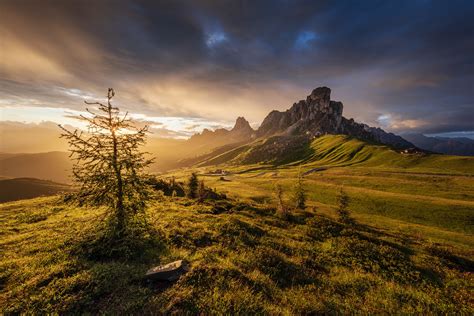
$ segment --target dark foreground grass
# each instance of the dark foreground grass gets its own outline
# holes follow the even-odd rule
[[[224,206],[197,205],[186,199],[156,201],[149,209],[150,220],[160,244],[150,244],[143,254],[128,260],[94,260],[73,251],[76,244],[100,217],[104,210],[67,207],[59,204],[56,197],[0,205],[0,248],[0,310],[4,313],[37,313],[184,314],[263,314],[364,313],[473,314],[473,252],[445,244],[433,244],[418,236],[391,233],[363,225],[348,226],[314,211],[295,212],[286,220],[279,217],[263,199],[261,203],[245,204],[234,201]],[[144,272],[153,265],[186,258],[191,264],[191,270],[174,283],[148,283],[143,278]]]

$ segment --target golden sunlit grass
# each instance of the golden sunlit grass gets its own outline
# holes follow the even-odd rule
[[[62,205],[55,196],[0,205],[2,259],[0,263],[1,297],[0,309],[4,312],[59,313],[105,312],[110,313],[196,313],[200,311],[221,314],[237,313],[244,314],[266,313],[274,314],[345,313],[472,313],[474,308],[470,299],[469,286],[472,282],[473,252],[464,246],[472,241],[469,236],[424,225],[420,230],[418,225],[377,216],[370,219],[374,225],[360,224],[354,227],[338,223],[332,206],[313,201],[317,209],[293,212],[287,221],[274,213],[270,197],[264,195],[259,203],[246,198],[247,203],[233,201],[228,212],[215,208],[210,204],[199,205],[185,198],[164,198],[149,207],[150,222],[164,246],[151,248],[137,260],[122,261],[118,260],[94,261],[73,253],[72,247],[91,226],[103,210],[91,208],[85,209]],[[186,258],[193,268],[174,284],[148,283],[142,278],[150,266]],[[444,233],[450,233],[443,243],[432,243],[424,234],[436,234],[441,241]],[[365,214],[353,213],[362,223],[368,220]]]

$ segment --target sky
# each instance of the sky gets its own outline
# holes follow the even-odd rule
[[[84,100],[103,100],[109,86],[116,90],[115,105],[134,114],[136,119],[149,123],[158,137],[185,138],[205,128],[231,127],[238,116],[245,116],[256,128],[271,109],[284,110],[308,95],[315,87],[326,86],[332,88],[332,99],[344,102],[344,116],[396,133],[417,132],[437,135],[474,137],[474,1],[430,1],[426,0],[392,1],[293,1],[286,0],[256,1],[175,1],[1,0],[0,5],[0,122],[8,128],[34,124],[50,128],[56,123],[77,125],[70,117],[85,110]]]

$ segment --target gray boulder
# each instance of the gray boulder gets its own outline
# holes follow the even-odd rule
[[[186,273],[189,269],[189,264],[184,260],[179,260],[167,264],[154,267],[148,270],[145,276],[145,278],[149,280],[164,281],[174,281],[178,279],[182,274]]]

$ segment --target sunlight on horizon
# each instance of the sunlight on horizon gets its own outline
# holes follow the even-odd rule
[[[129,113],[130,117],[135,120],[138,124],[143,123],[148,124],[152,132],[158,137],[184,139],[189,137],[206,129],[214,130],[218,128],[232,128],[233,122],[211,121],[203,118],[191,117],[165,116],[148,116],[144,114],[136,113]],[[0,108],[0,122],[19,122],[27,124],[39,124],[49,122],[65,125],[69,125],[76,128],[85,129],[87,124],[84,122],[74,118],[74,116],[87,115],[87,111],[79,111],[66,108],[38,107],[30,106],[5,106]],[[172,136],[159,134],[160,130],[173,132]]]

